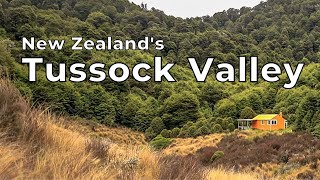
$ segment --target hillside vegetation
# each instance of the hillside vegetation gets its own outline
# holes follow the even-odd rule
[[[0,74],[7,74],[24,96],[29,98],[34,104],[46,104],[54,112],[83,118],[111,126],[120,125],[146,133],[148,140],[152,139],[163,131],[163,136],[186,138],[215,133],[233,131],[236,125],[234,119],[239,118],[250,118],[259,113],[278,113],[282,111],[295,130],[306,130],[315,134],[320,131],[319,121],[320,107],[319,99],[320,77],[319,53],[320,37],[320,6],[318,0],[271,0],[261,3],[253,8],[230,9],[210,16],[184,19],[168,16],[156,9],[145,10],[125,0],[78,1],[70,0],[39,0],[13,1],[0,0]],[[156,83],[152,82],[138,83],[132,78],[124,83],[117,83],[108,79],[101,83],[84,82],[80,83],[63,82],[52,83],[47,81],[44,66],[37,67],[37,82],[33,83],[28,82],[28,68],[20,63],[21,57],[44,57],[46,62],[54,63],[55,70],[62,61],[68,65],[79,62],[89,65],[96,62],[105,63],[108,67],[115,62],[124,62],[130,67],[140,62],[152,64],[154,55],[163,56],[166,62],[173,62],[177,64],[171,72],[178,82],[174,83]],[[287,75],[282,75],[280,81],[275,83],[236,83],[218,83],[212,74],[205,83],[197,83],[185,57],[196,57],[199,65],[203,65],[208,56],[215,57],[215,63],[228,62],[238,66],[240,56],[259,56],[259,67],[268,62],[282,63],[289,62],[293,65],[303,61],[306,66],[295,89],[286,90],[282,88]],[[81,36],[90,40],[105,39],[108,35],[120,40],[128,39],[141,40],[147,36],[164,40],[165,49],[159,52],[153,48],[147,51],[70,51],[72,36]],[[21,49],[21,37],[41,39],[65,39],[67,46],[61,51],[46,50],[33,51]],[[216,71],[213,65],[211,73]]]
[[[0,86],[0,179],[219,179],[319,179],[320,137],[320,0],[269,0],[251,8],[231,9],[209,16],[184,19],[168,16],[161,11],[154,9],[146,10],[125,0],[0,0]],[[101,83],[48,82],[44,65],[37,66],[37,82],[28,82],[28,67],[21,63],[21,57],[43,57],[46,63],[53,63],[55,75],[59,74],[58,63],[64,63],[68,66],[75,63],[84,63],[88,66],[96,62],[105,63],[108,69],[113,63],[122,62],[131,67],[138,63],[144,62],[153,65],[154,55],[163,57],[164,61],[177,64],[170,71],[177,81],[157,83],[153,81],[141,83],[131,78],[127,81],[120,83],[107,79]],[[280,77],[280,81],[266,84],[260,76],[259,82],[229,82],[223,83],[216,81],[214,74],[218,71],[216,64],[226,62],[238,67],[239,61],[237,56],[259,56],[259,68],[270,61],[279,64],[288,62],[294,66],[302,62],[306,64],[295,89],[282,89],[287,78],[284,72]],[[108,36],[121,40],[132,39],[138,41],[148,36],[164,40],[165,48],[159,52],[153,47],[144,51],[133,50],[71,51],[71,37],[80,36],[94,41],[100,39],[106,40]],[[293,132],[286,131],[274,133],[254,131],[237,132],[235,119],[242,118],[246,119],[262,113],[278,113],[282,111]],[[49,50],[22,50],[22,37],[30,38],[66,40],[66,47],[59,51]],[[187,61],[187,57],[195,57],[200,66],[204,65],[206,57],[215,57],[214,64],[205,83],[197,83]],[[153,69],[146,74],[153,76]]]
[[[54,116],[46,111],[38,110],[30,107],[27,102],[23,99],[19,93],[8,81],[0,80],[0,165],[1,163],[0,176],[1,179],[169,179],[189,179],[193,178],[198,179],[239,179],[241,178],[256,179],[256,176],[241,173],[229,172],[222,170],[211,170],[202,166],[195,161],[187,160],[175,161],[179,158],[165,156],[152,150],[146,145],[130,145],[125,142],[112,140],[113,136],[119,136],[112,134],[101,137],[97,136],[93,136],[83,130],[92,126],[80,125],[69,125],[75,123],[67,118]],[[137,138],[137,134],[127,129],[111,129],[104,127],[113,132],[117,131],[123,133],[123,138],[127,140],[127,135]],[[100,126],[101,130],[105,128]]]
[[[307,179],[320,177],[319,170],[319,155],[320,141],[308,134],[301,134],[286,132],[260,132],[254,131],[236,132],[229,134],[215,134],[197,138],[173,139],[173,143],[162,151],[155,151],[146,144],[142,134],[125,128],[112,128],[88,121],[53,115],[46,110],[37,109],[30,107],[28,102],[23,98],[15,87],[6,80],[0,80],[0,162],[2,166],[0,173],[0,178],[5,179],[75,179],[79,178],[108,179],[214,179],[260,179],[264,178],[287,179]],[[217,157],[218,152],[223,153]]]

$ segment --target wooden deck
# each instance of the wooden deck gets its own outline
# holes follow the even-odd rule
[[[253,119],[240,119],[236,120],[238,121],[238,129],[240,130],[244,130],[251,129],[251,126]]]

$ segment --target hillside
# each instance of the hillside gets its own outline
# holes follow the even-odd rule
[[[177,159],[172,159],[152,150],[145,144],[137,140],[132,144],[126,144],[128,137],[137,138],[141,135],[130,130],[121,128],[110,128],[99,125],[99,129],[109,135],[97,136],[92,136],[90,129],[91,125],[84,125],[74,124],[73,120],[67,118],[55,116],[45,111],[33,108],[23,99],[17,90],[8,81],[0,80],[0,127],[1,131],[0,144],[0,162],[2,166],[0,173],[0,179],[107,179],[147,179],[180,178],[178,179],[193,178],[210,179],[214,178],[237,179],[244,178],[255,179],[254,176],[241,173],[229,172],[222,170],[210,170],[205,168],[194,162],[181,159],[178,169],[167,169],[167,167],[174,167]],[[119,139],[114,139],[114,136],[118,137],[121,132],[123,137]],[[119,134],[108,134],[108,132],[115,132]],[[132,145],[140,143],[140,145]]]
[[[3,74],[7,74],[24,96],[36,104],[46,104],[55,112],[95,121],[109,126],[120,125],[147,133],[148,138],[152,139],[164,129],[168,129],[170,134],[175,127],[174,137],[189,137],[224,131],[233,131],[235,119],[262,113],[278,113],[282,111],[291,126],[298,130],[314,131],[319,117],[319,103],[315,103],[319,96],[319,36],[319,2],[315,0],[304,1],[300,0],[271,0],[264,2],[253,8],[230,9],[210,16],[187,19],[175,18],[155,9],[145,10],[124,0],[120,1],[105,0],[101,1],[11,1],[1,0],[0,12],[1,20],[0,26],[1,54],[0,68]],[[95,62],[104,63],[108,66],[116,62],[124,62],[131,67],[140,61],[152,64],[154,55],[162,55],[167,62],[173,62],[177,64],[171,72],[177,79],[178,83],[138,83],[132,78],[124,83],[117,83],[107,79],[101,83],[84,82],[80,83],[52,83],[47,81],[43,66],[38,68],[36,84],[28,82],[28,67],[20,64],[21,57],[44,57],[46,62],[57,64],[63,62],[67,64],[82,62],[89,65]],[[219,83],[212,74],[205,83],[196,83],[185,57],[195,57],[199,65],[203,64],[206,56],[216,57],[215,63],[228,62],[238,66],[237,56],[259,56],[259,67],[268,62],[282,63],[289,62],[294,65],[303,61],[307,66],[304,70],[296,87],[290,90],[282,89],[286,75],[282,75],[280,81],[275,83],[265,83],[261,80],[257,83]],[[66,49],[59,51],[21,51],[21,37],[29,38],[33,36],[37,39],[65,39],[71,47],[70,36],[79,36],[94,40],[111,36],[115,39],[143,39],[147,36],[164,40],[165,49],[159,52],[153,49],[146,51],[70,51]],[[156,124],[160,122],[160,128],[152,127],[152,120]],[[198,133],[189,133],[195,128]]]
[[[208,16],[183,19],[169,16],[157,9],[144,9],[125,0],[0,0],[0,163],[3,167],[0,171],[0,179],[203,179],[319,179],[320,134],[320,0],[269,0],[251,8],[231,9]],[[162,56],[165,63],[176,63],[170,71],[177,82],[154,82],[154,69],[144,73],[151,76],[151,81],[140,83],[132,77],[121,83],[113,81],[109,78],[99,83],[86,81],[74,83],[68,79],[73,74],[66,69],[67,82],[49,82],[46,73],[46,63],[52,63],[54,77],[60,74],[59,62],[69,66],[76,63],[84,63],[87,67],[96,62],[106,64],[106,70],[115,63],[124,63],[130,68],[141,62],[155,65],[154,56]],[[239,68],[239,56],[251,57],[258,56],[258,72],[267,63],[276,63],[282,67],[284,63],[290,63],[294,67],[303,62],[305,66],[295,87],[290,90],[282,87],[288,80],[288,74],[282,72],[277,82],[268,83],[260,76],[258,82],[238,82],[239,70],[235,70],[235,82],[218,82],[215,75],[219,70],[215,65],[226,62]],[[150,37],[164,42],[164,49],[159,52],[153,44],[149,50],[91,50],[71,51],[72,37],[82,37],[86,40],[103,40],[107,41],[107,37],[123,41],[131,39],[137,41]],[[260,113],[277,114],[281,111],[290,126],[289,130],[272,133],[256,131],[240,132],[236,130],[236,119],[250,119]],[[22,50],[22,37],[49,40],[65,40],[65,47],[61,50]],[[204,66],[207,56],[215,58],[205,83],[197,82],[186,57],[194,57],[199,66]],[[36,82],[29,82],[29,67],[21,62],[22,57],[43,57],[45,62],[37,67]],[[90,74],[88,68],[83,68],[89,78]]]
[[[69,117],[55,116],[44,110],[31,108],[18,92],[8,81],[0,80],[0,123],[1,134],[0,143],[0,162],[2,166],[0,173],[0,178],[7,179],[19,178],[44,179],[75,179],[79,178],[112,179],[139,179],[143,178],[152,179],[189,179],[193,178],[200,179],[259,179],[263,178],[288,179],[307,179],[312,178],[317,179],[320,175],[318,170],[319,164],[319,154],[320,140],[309,135],[286,132],[281,133],[277,132],[259,132],[255,131],[237,132],[229,134],[218,134],[195,138],[181,139],[173,139],[173,143],[167,148],[159,152],[153,150],[145,142],[142,134],[123,128],[111,128],[91,122],[89,124],[84,121],[80,123]],[[224,155],[214,161],[210,161],[216,151],[223,151]],[[220,168],[230,169],[228,171]]]

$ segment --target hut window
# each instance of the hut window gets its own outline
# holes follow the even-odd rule
[[[272,120],[272,125],[277,125],[277,121],[276,120]]]
[[[262,120],[261,123],[261,125],[264,125],[264,120]]]

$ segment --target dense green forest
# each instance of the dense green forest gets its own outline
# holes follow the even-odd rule
[[[224,131],[231,131],[235,129],[235,118],[250,118],[259,113],[278,113],[282,111],[291,125],[297,130],[306,130],[310,132],[320,132],[320,6],[319,0],[269,0],[251,8],[231,9],[209,16],[185,19],[168,16],[161,11],[154,9],[146,10],[124,0],[0,0],[0,71],[3,76],[9,76],[22,93],[36,105],[43,104],[50,107],[54,112],[77,116],[112,126],[122,125],[144,132],[150,140],[160,133],[165,137],[190,137]],[[101,62],[109,66],[116,62],[124,62],[131,67],[140,62],[152,64],[154,55],[162,56],[166,62],[177,63],[171,72],[178,82],[152,82],[140,83],[133,79],[120,83],[107,80],[101,83],[84,82],[80,83],[65,82],[61,83],[52,83],[47,81],[44,68],[39,66],[37,83],[28,83],[28,67],[20,63],[22,57],[44,57],[46,62],[51,62],[56,66],[60,63],[72,64],[78,62],[89,64]],[[196,57],[199,65],[203,65],[208,57],[215,57],[215,63],[228,62],[238,66],[240,56],[259,56],[259,67],[269,62],[281,63],[288,62],[294,65],[303,61],[306,65],[296,87],[288,90],[282,88],[285,78],[275,83],[268,83],[261,81],[257,83],[219,83],[212,74],[205,83],[196,83],[186,57]],[[125,51],[72,51],[70,47],[59,51],[48,50],[42,51],[22,51],[22,37],[48,39],[69,39],[76,36],[80,36],[91,40],[104,39],[109,36],[121,40],[130,39],[137,40],[144,39],[146,36],[164,40],[165,47],[161,52],[152,48],[146,51],[129,50]]]

